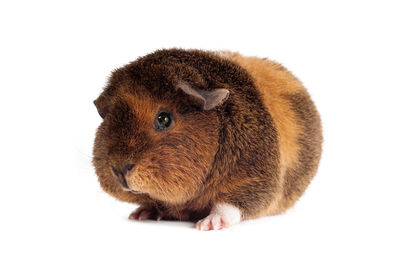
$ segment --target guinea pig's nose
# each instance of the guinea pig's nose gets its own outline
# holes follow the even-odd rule
[[[132,171],[135,165],[133,164],[127,164],[123,169],[123,173],[124,175],[128,175],[130,171],[131,172]]]
[[[128,186],[123,172],[122,172],[113,166],[111,166],[112,168],[112,170],[117,177],[119,182],[120,182],[122,186],[128,189],[130,188]]]

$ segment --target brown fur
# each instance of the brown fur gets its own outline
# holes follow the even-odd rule
[[[307,92],[298,80],[279,64],[270,61],[229,52],[215,53],[193,50],[170,49],[158,51],[137,60],[114,72],[107,86],[95,103],[104,120],[98,129],[95,142],[93,162],[102,187],[106,192],[123,201],[133,202],[159,210],[167,217],[178,219],[198,219],[206,215],[214,204],[222,202],[231,204],[239,208],[244,219],[280,213],[293,205],[302,194],[316,172],[321,152],[322,137],[319,116]],[[210,110],[204,110],[199,99],[177,88],[182,81],[201,91],[212,91],[218,88],[228,89],[230,93],[224,103]],[[138,194],[124,190],[113,173],[111,166],[121,167],[129,163],[136,163],[134,174],[126,178],[129,188],[142,192]],[[161,108],[173,112],[175,124],[168,130],[161,132],[155,131],[153,125],[155,116]]]

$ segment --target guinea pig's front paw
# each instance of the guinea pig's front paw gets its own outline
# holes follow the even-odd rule
[[[196,227],[197,229],[202,231],[215,230],[219,230],[224,228],[228,228],[230,225],[218,214],[211,214],[206,217],[207,218],[202,219],[197,222]]]
[[[130,214],[128,218],[132,220],[156,220],[158,221],[162,219],[163,218],[163,214],[161,214],[158,210],[153,207],[145,206],[140,206],[134,211]]]
[[[241,217],[240,210],[234,206],[227,204],[218,204],[214,206],[209,215],[203,219],[198,221],[196,225],[196,228],[201,231],[216,230],[227,228],[239,222]]]

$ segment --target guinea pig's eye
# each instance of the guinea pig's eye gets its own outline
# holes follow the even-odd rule
[[[166,130],[167,129],[172,125],[173,121],[173,117],[171,112],[167,111],[159,111],[155,119],[155,129],[158,131]]]

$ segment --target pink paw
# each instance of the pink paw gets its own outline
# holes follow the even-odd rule
[[[197,222],[196,227],[199,230],[205,231],[212,230],[218,230],[228,228],[233,225],[241,221],[241,215],[240,210],[236,207],[232,205],[224,203],[219,203],[214,206],[211,210],[209,215],[203,219]]]
[[[198,221],[196,225],[196,228],[199,230],[203,231],[214,230],[218,230],[226,228],[229,228],[230,225],[218,214],[211,214],[209,215],[203,219]]]
[[[149,220],[149,219],[158,221],[162,219],[163,215],[156,210],[156,209],[152,207],[140,206],[135,211],[130,214],[128,218],[132,220]]]

